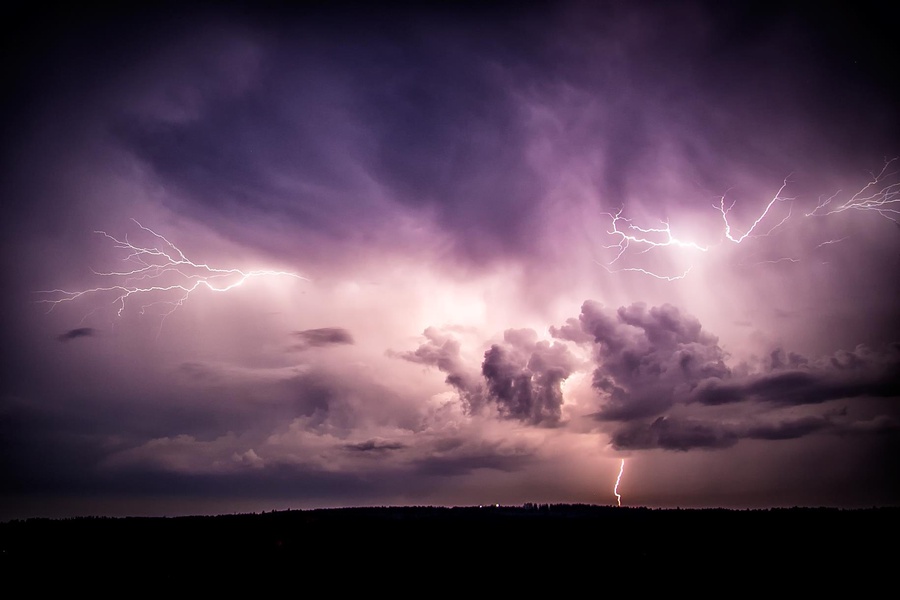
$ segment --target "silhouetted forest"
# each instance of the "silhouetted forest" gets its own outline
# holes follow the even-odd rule
[[[485,572],[494,580],[512,577],[520,586],[531,577],[541,580],[551,572],[603,578],[626,572],[650,576],[661,569],[729,573],[805,573],[871,580],[896,569],[898,554],[896,547],[900,508],[877,508],[857,510],[794,508],[759,510],[618,508],[605,506],[527,504],[523,506],[460,507],[397,507],[300,510],[246,514],[160,518],[90,518],[18,520],[0,524],[0,549],[3,568],[13,573],[18,566],[49,565],[102,565],[119,573],[136,573],[152,564],[157,577],[189,572],[200,564],[236,565],[252,569],[298,569],[307,576],[339,570],[345,574],[438,573],[453,577]]]

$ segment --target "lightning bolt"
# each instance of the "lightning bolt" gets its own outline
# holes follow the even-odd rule
[[[609,264],[616,262],[624,253],[631,243],[644,244],[648,246],[644,253],[653,247],[662,247],[673,246],[693,249],[705,252],[709,249],[696,243],[680,240],[673,235],[668,221],[660,221],[665,226],[661,228],[643,228],[633,224],[630,219],[621,216],[624,209],[620,209],[616,214],[604,213],[612,218],[612,230],[607,232],[611,235],[617,235],[620,239],[617,244],[607,246],[603,248],[619,248],[618,254]],[[629,230],[638,233],[630,235],[619,229],[618,224],[621,220]],[[655,241],[648,236],[661,237],[662,241]]]
[[[680,238],[674,234],[667,220],[660,221],[660,227],[640,227],[624,216],[622,207],[616,213],[603,213],[611,219],[611,229],[606,233],[617,238],[616,243],[602,247],[616,250],[615,258],[605,264],[600,263],[610,274],[628,271],[640,273],[660,280],[673,281],[686,278],[692,269],[692,265],[681,274],[664,275],[639,267],[610,268],[624,257],[633,246],[642,248],[638,254],[644,254],[656,248],[675,247],[707,252],[715,246],[705,246],[693,241]],[[897,179],[898,171],[893,169],[900,161],[900,156],[886,161],[880,171],[870,173],[871,178],[863,187],[842,204],[837,201],[840,191],[827,198],[821,199],[813,210],[806,213],[807,217],[832,215],[851,210],[872,211],[900,226],[900,183]],[[787,223],[792,216],[794,198],[784,195],[790,181],[790,176],[784,179],[781,186],[746,230],[742,232],[738,231],[730,217],[737,201],[727,202],[725,193],[712,205],[721,215],[723,227],[721,240],[739,244],[750,238],[756,238],[770,236]],[[790,203],[787,214],[772,226],[764,231],[764,221],[772,219],[775,205],[784,202]],[[796,263],[800,260],[789,256],[751,264]],[[846,241],[850,236],[820,242],[816,248]]]
[[[662,275],[639,267],[627,267],[613,270],[609,268],[623,257],[632,246],[642,247],[640,254],[648,252],[655,248],[672,247],[688,249],[706,253],[711,247],[677,237],[673,232],[667,219],[660,221],[661,227],[640,227],[622,215],[624,209],[620,208],[616,213],[602,213],[611,218],[611,229],[606,233],[618,238],[615,244],[606,245],[602,248],[617,250],[615,257],[604,266],[611,274],[626,271],[638,272],[664,281],[673,281],[685,278],[691,270],[692,266],[679,275]],[[785,216],[776,224],[764,232],[757,231],[777,203],[792,202],[794,198],[786,197],[784,193],[789,183],[789,178],[785,178],[780,188],[745,232],[737,233],[728,215],[734,208],[736,201],[726,204],[726,195],[721,196],[718,203],[713,205],[721,215],[724,226],[723,234],[725,239],[738,245],[749,237],[764,237],[772,234],[789,220],[792,214],[792,204]]]
[[[619,237],[617,243],[603,246],[606,249],[617,249],[616,256],[606,264],[598,263],[611,273],[627,271],[639,272],[661,280],[672,281],[684,278],[691,269],[690,267],[681,275],[670,276],[662,275],[640,268],[630,267],[611,270],[608,265],[613,265],[623,256],[632,244],[644,246],[641,255],[655,248],[668,247],[675,247],[707,252],[709,248],[694,242],[680,239],[674,235],[668,221],[660,221],[662,227],[643,227],[633,224],[632,220],[622,216],[623,208],[614,213],[603,213],[611,218],[611,229],[607,234]],[[619,229],[622,222],[623,228]]]
[[[900,225],[900,182],[890,180],[897,175],[897,172],[888,170],[900,157],[896,157],[886,161],[878,175],[871,171],[871,180],[865,184],[862,188],[842,204],[831,205],[840,193],[840,191],[825,199],[820,199],[815,209],[805,215],[809,216],[827,216],[851,210],[874,211],[883,217]]]
[[[781,258],[759,261],[751,263],[742,263],[743,266],[747,266],[767,264],[777,264],[786,262],[795,263],[801,262],[799,258],[785,257],[781,257]]]
[[[617,499],[617,506],[621,506],[621,496],[618,492],[618,488],[624,471],[625,460],[621,459],[620,467],[618,475],[615,483],[614,490],[614,494]]]
[[[827,245],[830,245],[842,242],[848,239],[849,239],[850,236],[846,236],[842,238],[829,240],[821,243],[816,246],[817,249]]]
[[[745,233],[736,237],[732,233],[732,226],[728,219],[728,214],[733,208],[736,201],[734,201],[726,208],[724,194],[720,199],[718,206],[714,205],[719,211],[722,216],[725,228],[724,232],[726,239],[739,245],[745,239],[750,236],[759,224],[765,219],[773,205],[777,202],[792,201],[794,198],[786,198],[781,196],[788,184],[788,178],[786,178],[774,197],[770,200],[766,207]],[[767,232],[760,236],[767,236],[771,234],[785,223],[791,217],[791,211],[789,210],[788,214],[777,224]]]
[[[140,306],[140,313],[144,314],[148,308],[159,305],[169,307],[162,315],[163,320],[184,304],[193,292],[200,288],[222,293],[238,287],[253,278],[275,276],[289,277],[308,281],[308,279],[292,272],[269,270],[256,270],[246,271],[235,268],[224,269],[213,267],[205,263],[192,261],[171,241],[136,220],[130,219],[155,241],[152,245],[139,245],[128,240],[127,234],[122,240],[104,231],[93,231],[112,242],[114,248],[126,251],[126,256],[121,260],[136,266],[128,270],[105,272],[92,271],[95,275],[120,280],[114,284],[73,291],[60,289],[41,290],[34,293],[46,295],[35,302],[50,304],[49,312],[62,303],[74,301],[84,297],[109,293],[113,294],[112,306],[117,307],[117,316],[121,317],[129,300],[138,297],[155,297],[161,295],[168,298],[150,302]]]
[[[611,273],[619,273],[625,271],[637,272],[660,280],[673,281],[685,278],[693,267],[686,269],[682,274],[664,275],[638,267],[610,268],[618,262],[634,247],[642,248],[637,254],[644,254],[656,248],[675,247],[703,252],[707,252],[719,245],[708,246],[677,237],[672,230],[667,220],[662,220],[660,227],[641,227],[623,216],[624,207],[613,213],[602,213],[611,219],[611,229],[607,231],[608,235],[615,236],[617,242],[602,247],[616,250],[615,257],[601,266]],[[842,203],[838,201],[840,190],[829,197],[820,199],[814,209],[804,214],[808,217],[833,215],[852,210],[874,212],[900,226],[900,184],[897,167],[900,163],[900,156],[885,161],[880,171],[870,173],[870,179],[854,194]],[[725,193],[712,205],[721,215],[723,227],[721,243],[728,242],[740,244],[749,238],[758,238],[772,235],[792,218],[794,198],[784,195],[790,181],[789,175],[745,231],[739,232],[730,217],[737,201],[727,202]],[[772,220],[775,206],[784,202],[789,202],[788,213],[773,226],[764,231],[764,222]],[[796,258],[784,257],[752,264],[771,264],[800,261]],[[817,245],[816,249],[848,240],[850,236],[827,240]]]
[[[615,270],[610,269],[609,267],[597,261],[595,261],[610,273],[630,272],[639,272],[654,278],[667,281],[673,281],[683,279],[687,276],[692,269],[692,267],[687,268],[681,275],[669,276],[661,275],[641,268],[633,267],[623,268]]]

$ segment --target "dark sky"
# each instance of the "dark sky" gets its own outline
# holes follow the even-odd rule
[[[615,477],[626,460],[618,492],[627,505],[760,507],[897,505],[900,428],[900,124],[894,20],[882,3],[856,2],[829,8],[796,3],[636,2],[385,3],[309,2],[290,7],[281,3],[135,4],[115,9],[15,3],[3,10],[2,179],[3,358],[0,385],[0,517],[205,513],[353,505],[557,502],[614,503]]]

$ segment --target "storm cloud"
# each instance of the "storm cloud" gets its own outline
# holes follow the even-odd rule
[[[402,353],[399,357],[409,361],[434,366],[447,374],[446,383],[456,388],[469,414],[477,414],[485,408],[496,410],[500,418],[517,420],[536,425],[551,425],[559,423],[563,401],[561,385],[575,369],[576,361],[565,345],[557,342],[539,341],[535,331],[528,329],[511,329],[504,332],[503,343],[492,344],[485,352],[479,375],[464,366],[460,357],[460,346],[458,340],[443,336],[431,327],[423,334],[429,340],[414,351]]]
[[[716,405],[740,402],[764,402],[779,405],[817,404],[837,399],[865,396],[876,397],[895,397],[900,391],[900,350],[895,343],[879,350],[874,350],[864,346],[857,347],[854,351],[841,351],[833,356],[813,362],[792,352],[792,361],[796,366],[788,366],[780,362],[773,362],[774,367],[771,371],[747,377],[733,378],[712,378],[699,382],[688,400],[707,405]]]
[[[658,414],[669,408],[701,382],[711,378],[729,377],[730,372],[725,363],[727,355],[718,345],[716,337],[703,331],[697,319],[668,304],[649,308],[643,303],[637,303],[611,311],[594,301],[585,301],[579,319],[581,331],[574,329],[574,320],[563,327],[550,329],[554,336],[583,342],[585,333],[592,338],[594,356],[597,366],[593,374],[593,387],[608,398],[597,418],[615,420],[626,420]]]
[[[362,504],[607,503],[623,458],[622,503],[662,506],[897,505],[900,291],[897,215],[900,86],[891,85],[898,42],[889,8],[874,2],[818,6],[696,1],[678,3],[636,2],[329,3],[148,6],[18,6],[3,13],[6,94],[0,100],[3,306],[0,322],[5,348],[0,379],[0,519],[46,515],[210,512]]]
[[[659,448],[673,450],[729,448],[742,439],[775,440],[794,439],[822,431],[847,432],[862,426],[858,423],[821,414],[785,418],[779,411],[788,408],[861,398],[891,398],[900,395],[900,354],[895,343],[876,350],[861,345],[852,351],[839,351],[830,357],[808,358],[779,348],[769,352],[769,361],[753,372],[728,366],[728,356],[717,344],[717,337],[703,331],[700,321],[670,305],[649,308],[640,303],[610,311],[594,301],[586,301],[578,320],[569,319],[565,326],[549,328],[553,336],[591,345],[596,366],[591,383],[602,400],[596,419],[616,423],[611,436],[612,445],[621,449]],[[735,408],[723,418],[702,415],[683,416],[694,406]]]
[[[612,443],[616,448],[627,450],[660,448],[666,450],[686,451],[697,449],[711,450],[728,448],[738,443],[741,439],[774,440],[784,440],[795,439],[821,431],[836,430],[841,428],[828,418],[811,416],[797,419],[772,423],[725,423],[718,421],[687,418],[664,417],[655,418],[649,425],[643,422],[633,423],[617,429],[612,436]]]
[[[496,405],[501,417],[514,418],[536,424],[544,423],[553,424],[559,421],[563,399],[561,385],[571,374],[575,366],[575,360],[563,343],[538,341],[535,331],[527,330],[507,330],[504,334],[504,345],[494,344],[485,353],[481,371],[486,383],[489,399]]]

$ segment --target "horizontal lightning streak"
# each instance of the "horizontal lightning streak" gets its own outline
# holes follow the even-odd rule
[[[638,272],[652,277],[658,279],[668,281],[673,281],[683,279],[689,274],[693,267],[690,267],[681,274],[674,276],[665,276],[640,268],[632,267],[616,269],[614,270],[603,264],[595,261],[610,273],[631,272]]]
[[[781,257],[781,258],[759,261],[751,263],[743,263],[749,265],[774,264],[776,264],[785,262],[798,263],[802,261],[797,258],[787,257]]]
[[[823,200],[821,199],[815,208],[805,216],[826,216],[851,210],[872,211],[891,221],[900,224],[900,182],[890,183],[891,178],[897,175],[897,171],[890,172],[891,165],[897,161],[898,157],[886,161],[879,174],[870,173],[872,179],[868,182],[857,192],[842,204],[830,206],[840,193],[840,191]]]
[[[669,276],[656,273],[642,268],[628,267],[610,270],[609,265],[615,264],[626,252],[633,243],[644,247],[640,254],[648,252],[654,248],[667,247],[675,247],[707,252],[709,248],[692,241],[687,241],[677,238],[673,233],[668,221],[661,221],[663,227],[655,228],[646,228],[633,224],[632,220],[622,216],[623,209],[619,209],[616,213],[603,213],[611,218],[611,230],[606,233],[619,237],[618,242],[614,244],[602,246],[606,249],[618,249],[615,258],[605,264],[596,261],[610,273],[629,272],[638,272],[664,281],[673,281],[685,278],[690,271],[690,267],[680,275]],[[624,224],[624,228],[620,228],[620,222]]]
[[[224,269],[192,261],[176,246],[166,238],[132,218],[132,220],[139,228],[160,241],[156,245],[148,246],[137,245],[129,241],[127,234],[122,240],[102,231],[93,232],[112,241],[115,248],[128,251],[123,261],[138,264],[136,268],[129,270],[104,272],[92,271],[95,275],[112,278],[125,278],[121,283],[72,291],[60,289],[44,290],[34,292],[57,297],[41,298],[37,302],[50,304],[50,311],[60,304],[73,301],[83,297],[111,292],[116,295],[111,305],[118,306],[117,315],[122,316],[129,298],[141,296],[171,293],[177,294],[174,299],[158,300],[140,306],[141,314],[152,305],[170,305],[170,309],[163,314],[163,319],[183,305],[194,291],[202,287],[214,292],[226,292],[242,285],[251,278],[274,276],[282,276],[305,280],[309,280],[293,272],[270,270],[254,270],[246,271],[235,268]],[[181,283],[159,282],[159,278],[170,274],[185,280]]]
[[[602,246],[607,249],[618,249],[615,257],[607,263],[602,265],[610,273],[629,271],[641,273],[661,280],[672,281],[683,279],[689,274],[693,267],[689,267],[681,275],[664,275],[639,267],[629,267],[614,269],[609,268],[622,258],[631,247],[636,245],[642,249],[638,254],[643,254],[655,248],[668,247],[679,247],[708,253],[711,247],[676,237],[672,231],[668,221],[661,221],[663,227],[649,228],[637,226],[629,219],[622,216],[623,208],[614,213],[602,213],[611,218],[611,228],[607,233],[618,238],[615,244]],[[775,194],[745,232],[738,234],[729,216],[737,201],[726,204],[726,195],[721,196],[718,203],[713,205],[721,215],[724,226],[724,239],[739,245],[750,236],[755,238],[771,236],[791,218],[794,198],[786,197],[784,193],[789,183],[789,177],[784,179],[782,184]],[[787,214],[765,232],[759,231],[764,221],[771,216],[775,203],[790,202]],[[799,262],[797,258],[779,258],[765,263],[789,262]]]
[[[612,218],[612,230],[606,233],[620,237],[619,243],[603,247],[608,248],[620,248],[617,256],[609,264],[616,262],[627,249],[630,243],[645,244],[649,247],[661,247],[674,246],[693,249],[704,252],[709,249],[696,243],[680,240],[673,235],[668,221],[661,221],[663,228],[643,228],[632,224],[631,220],[621,216],[623,208],[614,214],[610,213],[603,213]],[[645,236],[637,235],[630,235],[619,229],[618,224],[621,220],[629,230],[645,234],[660,234],[664,237],[664,241],[655,241]]]
[[[850,236],[846,236],[842,238],[829,240],[821,243],[816,246],[816,248],[820,248],[827,245],[836,244],[844,241],[848,239],[849,239]]]

